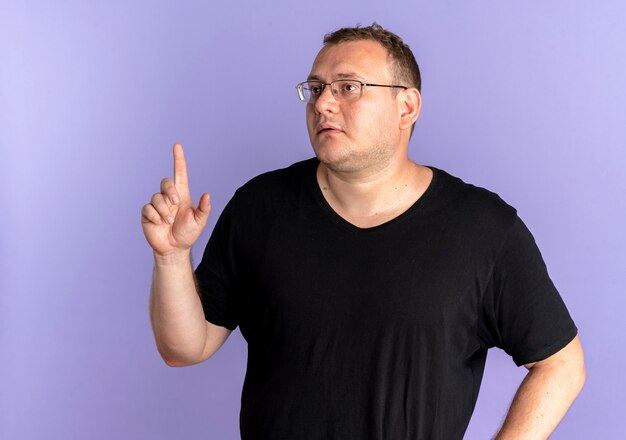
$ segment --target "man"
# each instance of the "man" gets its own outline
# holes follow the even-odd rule
[[[341,29],[326,36],[307,81],[298,85],[299,98],[306,103],[306,123],[316,158],[256,177],[237,191],[219,219],[194,278],[189,251],[206,223],[210,210],[209,195],[203,194],[196,208],[190,197],[182,146],[174,146],[175,180],[163,179],[160,190],[142,210],[143,231],[154,251],[155,263],[150,309],[157,347],[169,366],[193,365],[211,357],[238,325],[248,344],[248,365],[242,396],[240,423],[242,439],[462,439],[476,401],[488,348],[500,346],[528,370],[497,439],[541,439],[549,437],[583,386],[585,374],[577,330],[550,279],[534,240],[512,207],[487,190],[470,185],[444,171],[414,163],[408,157],[409,138],[421,108],[419,68],[409,48],[397,36],[375,24],[369,27]]]

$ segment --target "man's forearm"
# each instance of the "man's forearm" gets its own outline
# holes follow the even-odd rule
[[[556,428],[581,390],[585,380],[585,373],[582,350],[577,336],[570,344],[558,353],[544,361],[536,363],[530,367],[528,374],[518,389],[501,430],[494,440],[532,440],[547,439]]]
[[[186,364],[197,362],[202,355],[205,345],[207,333],[206,322],[200,300],[196,289],[189,252],[166,258],[160,257],[155,254],[155,261],[150,300],[150,318],[158,350],[163,358],[169,365]]]

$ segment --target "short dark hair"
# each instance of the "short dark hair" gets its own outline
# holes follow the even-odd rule
[[[325,35],[323,40],[324,46],[362,40],[370,40],[378,42],[387,50],[388,54],[392,61],[392,73],[394,80],[399,82],[399,85],[414,87],[421,91],[421,78],[419,67],[409,46],[397,35],[385,29],[374,21],[371,26],[363,27],[359,26],[342,28]]]

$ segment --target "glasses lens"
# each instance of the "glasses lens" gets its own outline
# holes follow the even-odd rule
[[[353,101],[359,99],[362,93],[362,85],[359,81],[353,80],[338,80],[331,83],[332,94],[337,101]],[[324,90],[325,84],[319,81],[309,81],[298,84],[297,88],[300,101],[307,102],[307,103],[314,102],[320,97]]]
[[[350,101],[358,99],[361,95],[361,84],[359,81],[349,80],[337,80],[332,83],[333,90],[333,94],[337,100]]]
[[[300,99],[305,102],[311,102],[316,100],[321,94],[325,85],[321,82],[315,81],[302,82],[299,89]]]

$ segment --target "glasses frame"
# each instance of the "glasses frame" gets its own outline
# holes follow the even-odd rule
[[[344,82],[353,82],[361,84],[359,97],[354,100],[356,101],[362,97],[364,87],[379,87],[408,89],[409,87],[398,85],[392,85],[368,83],[364,83],[358,80],[352,79],[339,79],[341,80],[336,80],[329,83],[316,80],[311,80],[302,82],[296,85],[298,93],[299,99],[302,102],[308,103],[315,102],[323,93],[327,85],[330,86],[331,93],[335,100],[345,102],[347,101],[337,96],[336,91],[333,86],[335,83]],[[307,100],[304,94],[304,85],[311,82],[320,84],[322,88],[321,92],[313,99]]]

